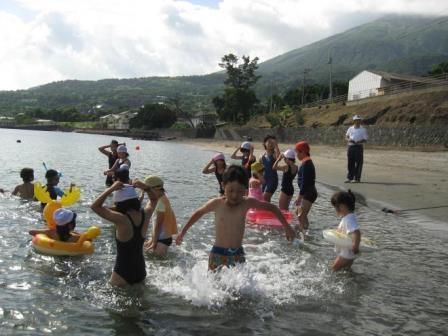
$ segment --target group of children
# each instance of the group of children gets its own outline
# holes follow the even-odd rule
[[[315,185],[315,169],[310,156],[310,146],[304,141],[298,142],[293,149],[280,152],[276,139],[272,136],[267,136],[263,143],[265,152],[258,162],[255,157],[253,144],[245,142],[232,154],[232,158],[241,160],[241,165],[231,165],[227,167],[224,155],[220,153],[216,154],[203,170],[204,175],[214,173],[219,183],[219,196],[210,200],[196,210],[179,233],[175,215],[165,191],[163,180],[157,176],[148,176],[143,182],[137,179],[131,180],[129,174],[131,164],[125,144],[112,141],[110,145],[100,147],[99,150],[109,158],[109,170],[105,171],[107,189],[91,204],[91,209],[100,216],[114,224],[117,253],[114,269],[111,278],[111,283],[118,286],[142,282],[146,275],[143,250],[150,251],[158,255],[164,255],[175,239],[176,244],[180,245],[191,226],[207,213],[215,213],[215,242],[209,254],[209,270],[213,271],[225,266],[231,266],[245,262],[245,253],[243,247],[246,214],[249,209],[260,209],[272,212],[283,226],[287,240],[291,242],[296,238],[296,232],[285,219],[280,210],[287,210],[294,195],[293,180],[297,177],[300,192],[296,200],[299,230],[303,232],[308,229],[308,213],[317,196]],[[354,214],[355,200],[352,192],[337,192],[330,201],[342,219],[338,228],[342,233],[353,234],[353,247],[349,249],[336,249],[337,257],[333,263],[332,270],[349,269],[359,249],[360,231]],[[44,232],[61,241],[76,241],[77,236],[74,231],[76,224],[76,212],[63,208],[53,212],[57,228]],[[34,178],[33,170],[25,167],[21,172],[23,183],[15,188],[13,193],[27,199],[33,199],[34,195],[32,182]],[[64,193],[57,187],[60,174],[51,169],[46,172],[47,185],[51,198],[56,199]],[[278,207],[270,202],[278,186],[278,170],[283,173]],[[147,231],[154,213],[151,240],[146,240]],[[109,195],[113,195],[113,207],[103,205]],[[142,207],[145,195],[150,200]],[[40,230],[31,230],[30,234],[42,233]],[[142,189],[140,195],[136,192],[136,188]],[[300,165],[296,165],[296,158],[300,161]]]

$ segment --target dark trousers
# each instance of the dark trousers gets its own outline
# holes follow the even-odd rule
[[[348,172],[347,176],[348,180],[355,180],[359,181],[361,180],[361,176],[363,163],[363,146],[361,145],[351,145],[353,146],[348,146],[347,154],[348,160]]]

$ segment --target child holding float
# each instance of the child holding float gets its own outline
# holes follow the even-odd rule
[[[264,180],[262,187],[264,201],[270,202],[273,195],[277,189],[278,185],[278,176],[277,171],[272,168],[277,159],[280,155],[280,151],[277,143],[275,135],[266,135],[263,141],[263,145],[265,149],[265,152],[260,159],[260,161],[264,168],[263,174]]]
[[[221,153],[216,153],[212,158],[210,162],[203,168],[202,173],[205,174],[210,174],[214,173],[219,185],[219,193],[221,196],[225,193],[224,192],[222,185],[222,177],[224,172],[226,168],[225,156]]]
[[[305,141],[301,141],[296,144],[295,149],[298,159],[302,162],[298,170],[298,184],[300,191],[295,203],[299,222],[299,230],[304,233],[308,230],[309,227],[308,214],[313,204],[317,198],[317,191],[315,185],[315,168],[310,156],[310,145]]]
[[[23,168],[20,173],[20,177],[22,178],[23,182],[22,184],[16,186],[12,193],[12,195],[17,195],[23,199],[32,200],[34,199],[34,184],[32,183],[34,179],[34,170],[31,168]]]
[[[251,208],[261,209],[273,212],[285,229],[287,240],[292,241],[295,236],[294,231],[286,221],[279,210],[276,206],[266,202],[261,202],[254,198],[246,197],[248,185],[248,178],[245,170],[241,166],[231,165],[225,172],[223,176],[223,182],[225,197],[214,198],[210,200],[194,212],[176,239],[177,246],[181,244],[185,235],[192,225],[198,221],[204,215],[211,212],[215,213],[215,242],[210,252],[208,268],[211,271],[216,271],[223,267],[231,267],[245,262],[245,253],[242,244],[246,225],[245,222],[246,213]]]
[[[173,236],[178,233],[177,222],[169,200],[166,195],[163,181],[160,177],[152,175],[145,178],[144,184],[151,188],[157,199],[157,203],[154,210],[156,214],[155,218],[153,222],[152,238],[145,243],[145,250],[150,251],[160,256],[165,255],[172,244]]]
[[[343,269],[349,270],[353,263],[356,254],[358,254],[361,240],[361,234],[356,217],[354,213],[355,207],[355,197],[350,189],[348,192],[343,191],[335,193],[331,198],[331,202],[337,214],[342,217],[337,230],[344,234],[351,235],[352,239],[352,248],[347,248],[335,246],[335,251],[337,256],[332,265],[332,270],[336,272]]]
[[[295,163],[295,157],[296,155],[293,149],[288,149],[278,157],[273,166],[274,170],[283,172],[281,187],[281,190],[279,198],[279,208],[282,210],[289,210],[289,205],[294,193],[293,181],[298,172],[298,167]],[[285,165],[279,165],[283,158]]]
[[[251,142],[245,141],[247,142],[243,142],[239,148],[237,148],[231,156],[232,159],[237,160],[241,160],[241,165],[245,171],[248,178],[252,177],[251,176],[251,166],[256,160],[256,158],[253,153],[254,153],[254,148]],[[238,150],[239,151],[243,154],[241,155],[237,155]]]

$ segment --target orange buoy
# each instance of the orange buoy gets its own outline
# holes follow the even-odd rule
[[[138,144],[135,148],[136,150],[140,150],[140,146]]]

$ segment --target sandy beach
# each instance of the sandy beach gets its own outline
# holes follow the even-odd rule
[[[347,161],[345,147],[312,146],[311,154],[316,167],[317,182],[332,188],[350,189],[364,196],[369,207],[397,209],[410,209],[440,206],[444,207],[414,211],[428,217],[437,222],[448,223],[448,151],[429,152],[393,149],[389,150],[378,148],[371,148],[367,145],[364,152],[364,162],[362,178],[362,183],[345,183]],[[231,155],[241,142],[213,140],[208,139],[200,140],[184,139],[182,143],[198,147],[203,150],[218,151]],[[259,157],[263,152],[262,143],[255,143],[255,154]],[[293,144],[280,144],[280,149],[294,148]],[[448,228],[447,226],[435,224],[435,229]]]

